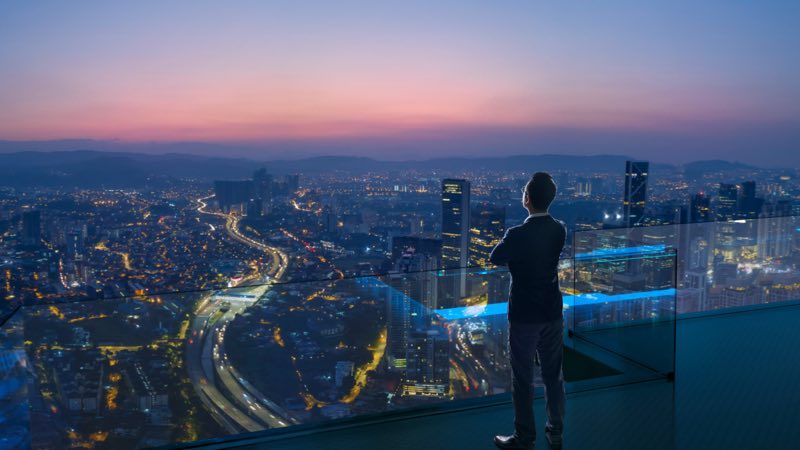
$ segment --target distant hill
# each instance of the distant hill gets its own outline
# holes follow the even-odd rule
[[[726,170],[755,170],[757,167],[747,164],[739,162],[733,162],[722,160],[703,160],[688,163],[683,165],[684,171],[692,171],[711,170],[715,171]]]
[[[334,171],[354,173],[407,170],[434,171],[445,173],[486,170],[515,172],[524,171],[569,171],[577,173],[623,173],[625,161],[631,158],[620,155],[579,156],[551,154],[472,158],[437,158],[421,161],[382,161],[364,157],[342,156],[325,156],[291,160],[257,161],[253,159],[213,157],[176,153],[158,155],[128,152],[106,152],[90,150],[73,151],[0,153],[0,185],[13,186],[114,187],[134,187],[167,183],[180,179],[212,180],[217,179],[238,179],[250,177],[255,169],[265,167],[273,174],[298,173],[309,174]],[[687,173],[698,174],[710,171],[752,170],[753,166],[723,161],[699,161],[682,167]],[[651,170],[661,172],[673,171],[679,169],[671,165],[654,164]]]
[[[207,157],[179,154],[153,155],[129,153],[109,153],[93,151],[60,151],[56,152],[27,152],[0,154],[0,185],[23,186],[41,185],[46,186],[111,187],[130,187],[163,182],[170,179],[187,178],[209,179],[218,178],[242,178],[250,175],[258,163],[240,159]]]
[[[731,178],[736,174],[742,172],[748,172],[759,169],[757,167],[738,162],[732,162],[721,160],[705,160],[688,163],[682,166],[685,177],[689,179],[702,179],[707,173],[724,172]]]
[[[543,154],[545,155],[526,155],[473,158],[435,158],[424,160],[396,161],[383,161],[362,157],[337,156],[315,157],[298,160],[285,160],[271,161],[267,163],[276,173],[291,172],[311,172],[337,170],[348,171],[404,170],[410,169],[446,171],[479,170],[517,171],[524,170],[535,171],[540,170],[547,171],[570,170],[581,172],[591,171],[596,172],[613,172],[623,170],[625,161],[630,158],[625,156],[613,155],[579,156]]]

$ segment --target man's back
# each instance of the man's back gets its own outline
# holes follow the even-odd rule
[[[534,448],[536,429],[533,410],[534,355],[538,355],[544,384],[547,414],[546,433],[552,447],[560,447],[563,429],[564,407],[566,402],[563,373],[563,304],[558,281],[558,262],[566,240],[566,229],[564,224],[552,218],[547,212],[557,193],[557,188],[551,176],[544,172],[536,172],[525,186],[522,203],[530,215],[523,225],[510,228],[490,256],[491,262],[498,265],[508,265],[512,280],[509,301],[509,347],[512,372],[515,433],[511,435],[497,435],[493,442],[501,449],[521,449]]]
[[[512,280],[509,301],[509,321],[520,323],[540,323],[551,322],[562,317],[563,304],[558,281],[558,262],[566,240],[566,230],[563,224],[545,213],[532,215],[521,225],[509,229],[501,242],[493,251],[490,257],[491,262],[498,265],[508,265]]]

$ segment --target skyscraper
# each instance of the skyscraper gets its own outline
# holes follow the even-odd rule
[[[756,183],[753,181],[742,182],[737,202],[737,212],[738,218],[745,219],[757,219],[761,211],[764,201],[764,200],[756,197]]]
[[[253,194],[257,201],[261,202],[261,209],[262,213],[267,212],[272,198],[273,184],[273,176],[267,172],[265,168],[262,168],[254,172],[253,179]]]
[[[707,223],[713,221],[711,210],[710,198],[700,191],[691,198],[690,206],[689,223],[702,225],[694,225],[682,226],[680,230],[681,243],[684,244],[679,248],[678,256],[690,270],[696,270],[701,271],[706,269],[709,262],[712,237],[713,224]]]
[[[387,279],[389,287],[386,291],[387,337],[387,344],[385,354],[387,365],[390,370],[404,370],[406,366],[406,354],[408,349],[410,333],[419,328],[425,328],[429,325],[430,311],[437,307],[438,281],[436,269],[439,261],[434,256],[410,251],[403,254],[395,262],[395,272],[390,274]]]
[[[747,181],[741,183],[741,198],[756,198],[756,185],[755,181]]]
[[[439,263],[437,256],[410,251],[401,256],[396,262],[395,270],[403,274],[397,283],[397,277],[392,277],[392,285],[397,286],[398,290],[415,302],[419,304],[426,310],[433,310],[437,308],[437,296],[438,292],[437,285],[438,280],[437,271]],[[418,314],[420,319],[426,320],[422,314]]]
[[[736,214],[736,209],[738,198],[738,193],[737,186],[732,184],[720,183],[718,193],[716,209],[716,217],[718,221],[722,221],[733,220]]]
[[[701,192],[699,192],[692,197],[690,207],[690,212],[689,223],[699,223],[711,221],[710,208],[710,199]]]
[[[757,222],[757,233],[758,257],[761,259],[768,259],[785,257],[791,255],[791,248],[793,232],[792,222],[790,217],[791,213],[791,201],[787,200],[778,200],[764,205],[759,219],[753,222]]]
[[[644,215],[647,197],[647,184],[649,168],[649,162],[643,161],[626,161],[626,168],[623,207],[623,214],[626,227],[630,227],[640,225]]]
[[[70,227],[64,231],[66,254],[70,259],[82,260],[86,252],[86,229],[85,224],[77,225]]]
[[[444,397],[448,394],[450,382],[450,343],[446,329],[438,327],[416,330],[409,335],[407,353],[407,365],[403,389],[403,395]]]
[[[499,243],[503,236],[506,216],[504,207],[497,207],[487,203],[482,203],[471,211],[470,232],[470,264],[475,265],[485,266],[489,264],[489,256],[494,247]]]
[[[575,195],[582,197],[587,197],[591,196],[592,192],[592,184],[590,180],[586,178],[579,178],[576,183],[575,188]]]
[[[39,243],[41,239],[41,216],[39,211],[25,211],[22,216],[22,240],[25,245],[35,245]]]
[[[442,184],[442,264],[444,268],[462,268],[467,266],[469,262],[469,231],[470,209],[470,183],[462,179],[443,179]],[[466,275],[464,271],[460,271],[454,278],[453,288],[449,294],[456,298],[464,297],[466,290]]]
[[[214,183],[215,196],[219,207],[223,212],[228,212],[232,208],[238,206],[242,206],[248,202],[252,197],[253,193],[253,180],[239,180],[235,181],[221,180],[216,180]]]

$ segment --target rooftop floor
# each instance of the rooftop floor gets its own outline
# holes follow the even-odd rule
[[[587,449],[792,449],[800,447],[800,388],[797,381],[800,377],[800,304],[719,315],[680,319],[677,328],[677,371],[675,383],[660,380],[569,395],[564,449]],[[307,434],[279,436],[236,444],[236,448],[251,450],[283,450],[323,448],[328,450],[374,448],[383,450],[406,449],[493,449],[492,435],[511,431],[512,415],[510,403],[466,410],[380,422]],[[536,417],[543,423],[543,403],[537,399]],[[536,448],[548,448],[541,432]],[[232,443],[227,444],[205,448],[234,448]]]

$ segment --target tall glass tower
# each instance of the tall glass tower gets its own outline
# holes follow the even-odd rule
[[[442,184],[442,264],[444,268],[462,268],[467,266],[469,262],[469,240],[470,234],[469,230],[470,208],[470,183],[462,179],[443,179]],[[466,275],[464,271],[452,272],[455,276],[452,291],[445,293],[456,299],[463,297],[466,291]]]
[[[647,195],[647,184],[649,168],[649,162],[645,161],[626,161],[625,185],[623,205],[624,220],[627,227],[631,227],[640,225],[644,217]]]
[[[716,208],[716,219],[719,221],[726,221],[734,219],[736,215],[736,211],[738,195],[738,190],[736,185],[730,184],[720,183],[718,193]]]
[[[489,257],[494,247],[499,243],[503,236],[505,228],[505,221],[506,215],[504,206],[497,207],[484,202],[480,204],[471,212],[470,230],[470,264],[474,265],[485,266],[490,265]]]

